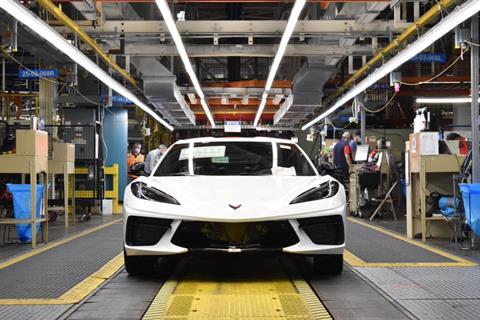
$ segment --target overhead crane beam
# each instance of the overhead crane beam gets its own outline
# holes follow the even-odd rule
[[[79,38],[96,52],[101,59],[120,74],[127,81],[134,86],[136,86],[136,82],[131,75],[122,68],[107,55],[99,46],[96,41],[83,31],[82,28],[71,19],[58,7],[50,0],[37,0],[38,3],[43,7],[67,28],[72,32],[78,35]]]
[[[186,49],[189,57],[274,57],[277,50],[278,45],[186,45]],[[321,45],[299,44],[291,44],[287,46],[285,56],[333,56],[362,55],[372,55],[372,47],[367,45],[342,46],[336,45]],[[178,56],[178,52],[174,45],[144,44],[136,43],[125,44],[125,50],[121,53],[132,56]],[[115,54],[112,50],[110,53]]]
[[[219,37],[244,35],[246,37],[249,35],[256,36],[269,35],[276,37],[280,36],[283,32],[287,22],[283,20],[259,20],[251,21],[245,20],[237,21],[209,20],[195,21],[177,21],[176,25],[180,33],[189,37],[218,35]],[[388,35],[392,33],[400,33],[412,24],[401,22],[376,20],[366,24],[359,23],[354,20],[305,20],[303,21],[298,21],[294,31],[293,36],[323,34],[366,35]],[[117,20],[106,20],[102,25],[94,26],[91,21],[85,20],[75,22],[82,27],[82,30],[90,34],[110,33],[114,34],[125,33],[148,34],[163,34],[168,38],[168,30],[166,25],[163,20],[141,21]],[[50,21],[50,24],[58,30],[56,31],[67,32],[71,31],[55,21]]]

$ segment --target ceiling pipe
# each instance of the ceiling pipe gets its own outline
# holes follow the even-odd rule
[[[383,61],[383,58],[387,56],[413,36],[418,34],[418,29],[426,25],[439,15],[440,15],[442,11],[457,3],[457,0],[441,0],[436,4],[396,38],[388,46],[384,48],[371,59],[353,75],[332,95],[327,98],[323,105],[326,105],[343,92],[356,83],[354,82],[367,73],[368,71],[373,69],[374,65]]]
[[[59,21],[61,22],[74,33],[77,34],[80,39],[94,50],[99,56],[99,57],[115,70],[125,79],[136,88],[137,84],[134,78],[127,72],[112,60],[98,45],[94,39],[90,37],[87,33],[82,30],[81,27],[72,20],[64,13],[50,0],[37,0],[38,3],[43,7]]]

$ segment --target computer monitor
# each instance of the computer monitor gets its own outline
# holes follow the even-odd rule
[[[369,149],[369,145],[358,145],[357,148],[355,156],[355,162],[360,162],[367,161],[368,159]]]

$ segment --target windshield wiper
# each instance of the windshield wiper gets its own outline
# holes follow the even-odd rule
[[[191,174],[188,172],[174,172],[176,173],[171,173],[166,176],[186,176]]]
[[[252,170],[248,171],[240,172],[240,175],[250,175],[254,176],[263,175],[267,175],[271,174],[271,168],[263,167],[265,168],[255,168]]]

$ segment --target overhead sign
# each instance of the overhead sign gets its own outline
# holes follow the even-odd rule
[[[112,95],[112,101],[110,101],[114,104],[133,104],[130,100],[120,95]],[[102,96],[101,99],[101,101],[108,102],[108,96]]]
[[[26,79],[47,78],[58,78],[58,69],[28,69],[30,70],[24,69],[19,69],[18,76],[21,79]]]
[[[241,132],[241,121],[225,121],[224,124],[224,132],[232,132],[237,133]]]
[[[410,61],[410,62],[431,63],[431,62],[438,63],[444,63],[448,60],[445,53],[420,53],[413,57]]]

